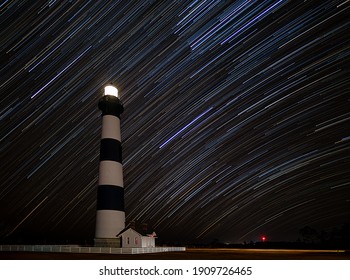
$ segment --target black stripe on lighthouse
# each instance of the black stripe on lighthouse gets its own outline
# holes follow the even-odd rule
[[[124,211],[124,188],[118,186],[106,185],[100,185],[99,187],[98,185],[97,200],[97,210],[115,210]]]
[[[117,162],[122,163],[122,151],[121,142],[115,139],[109,138],[103,138],[105,139],[101,139],[100,150],[100,161],[103,161],[108,160]]]

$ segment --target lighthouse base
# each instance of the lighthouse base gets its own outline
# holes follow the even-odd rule
[[[94,241],[94,246],[97,247],[104,247],[117,248],[121,248],[122,246],[121,242],[121,238],[95,238]]]

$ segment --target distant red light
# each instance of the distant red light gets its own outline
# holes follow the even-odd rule
[[[265,237],[267,236],[262,236],[261,238],[262,242],[265,242],[267,238]]]

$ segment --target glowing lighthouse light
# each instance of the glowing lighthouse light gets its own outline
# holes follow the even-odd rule
[[[119,97],[118,93],[118,89],[116,87],[109,85],[107,86],[105,86],[104,91],[104,95],[109,95],[117,97]]]

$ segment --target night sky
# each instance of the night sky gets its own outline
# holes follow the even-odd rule
[[[94,237],[101,123],[101,113],[97,106],[105,84],[112,82],[118,87],[125,110],[122,116],[122,134],[126,221],[148,222],[164,241],[209,241],[217,239],[223,242],[257,241],[263,233],[272,241],[296,240],[300,229],[307,226],[326,231],[350,222],[350,70],[349,1],[203,1],[9,1],[1,1],[0,140],[0,240],[16,237],[57,236],[64,238],[79,236],[84,240]]]

